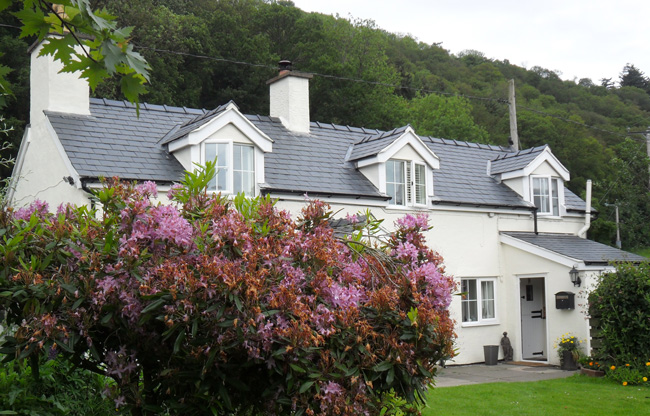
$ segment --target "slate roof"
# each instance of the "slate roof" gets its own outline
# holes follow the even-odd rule
[[[529,209],[533,207],[531,203],[524,200],[513,190],[487,174],[487,161],[493,159],[507,151],[507,149],[499,146],[495,146],[428,137],[422,137],[423,142],[440,158],[440,170],[434,170],[434,204],[455,204],[460,205],[469,204],[477,206],[494,206]]]
[[[542,146],[521,150],[522,151],[501,154],[491,161],[490,174],[497,174],[519,170],[524,168],[538,156],[547,146]]]
[[[582,261],[586,264],[595,265],[609,264],[617,262],[641,262],[648,261],[647,258],[599,243],[573,235],[557,234],[548,234],[542,233],[538,234],[519,232],[502,232],[504,234],[520,240],[554,252],[567,257]]]
[[[99,176],[117,176],[127,179],[173,182],[183,178],[183,168],[177,160],[167,152],[165,144],[183,136],[207,122],[222,112],[225,106],[209,111],[203,110],[142,104],[139,119],[130,103],[100,99],[90,99],[90,117],[49,112],[47,115],[74,167],[83,178],[95,179]],[[260,185],[263,192],[287,192],[299,194],[342,196],[388,200],[356,167],[352,159],[380,150],[391,143],[405,131],[406,126],[387,132],[376,130],[314,122],[310,123],[310,133],[298,133],[287,130],[278,118],[255,115],[245,115],[255,126],[274,140],[273,151],[265,154],[265,183]],[[421,136],[422,141],[440,158],[440,169],[434,171],[434,204],[443,204],[508,207],[529,210],[533,204],[524,200],[507,186],[487,175],[487,162],[493,160],[522,160],[540,149],[521,152],[513,158],[508,148]],[[584,210],[585,202],[565,188],[567,207]]]
[[[177,181],[182,177],[184,170],[180,163],[162,147],[157,142],[175,126],[193,119],[204,111],[200,110],[142,104],[138,119],[134,106],[126,102],[101,99],[90,99],[91,116],[81,116],[50,112],[46,113],[64,148],[72,164],[80,176],[93,178],[118,176],[123,179],[136,180],[151,180],[167,182]]]
[[[354,144],[349,160],[354,161],[378,154],[382,150],[392,144],[396,140],[402,136],[409,126],[408,125],[386,132],[381,132],[377,134],[369,135]]]

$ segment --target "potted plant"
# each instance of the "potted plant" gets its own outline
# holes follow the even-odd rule
[[[576,336],[566,333],[559,337],[554,347],[557,348],[562,370],[577,371],[577,364],[581,354],[580,349],[581,340],[579,340]]]

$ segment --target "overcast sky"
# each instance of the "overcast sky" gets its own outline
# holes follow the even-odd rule
[[[650,76],[650,1],[642,0],[549,0],[543,1],[515,0],[293,0],[297,7],[305,11],[374,20],[379,27],[390,32],[408,34],[427,44],[442,42],[442,47],[455,54],[466,49],[480,50],[489,58],[500,60],[508,59],[510,63],[528,68],[538,66],[561,73],[561,78],[568,80],[590,78],[597,84],[601,78],[612,78],[616,82],[624,66],[629,62]]]

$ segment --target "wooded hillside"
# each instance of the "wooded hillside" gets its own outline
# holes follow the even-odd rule
[[[279,59],[290,59],[297,70],[316,74],[311,83],[311,120],[372,128],[389,129],[410,123],[419,134],[501,145],[508,145],[509,124],[507,100],[508,80],[515,79],[519,136],[522,148],[548,144],[571,173],[570,189],[583,197],[586,179],[594,179],[594,206],[601,214],[590,230],[591,237],[612,245],[615,239],[614,210],[605,203],[620,205],[623,246],[629,248],[650,245],[650,203],[645,139],[641,134],[650,124],[650,88],[645,75],[631,64],[622,69],[620,80],[563,80],[554,72],[541,67],[523,68],[508,62],[488,59],[479,51],[470,50],[454,55],[441,46],[424,44],[408,36],[387,33],[370,21],[354,21],[302,11],[287,1],[237,0],[97,0],[97,6],[104,6],[118,16],[122,26],[135,26],[133,42],[152,66],[152,80],[144,102],[211,109],[232,99],[244,113],[268,114],[268,89],[265,81],[276,75]],[[15,129],[10,138],[17,148],[28,114],[28,40],[19,40],[16,28],[0,27],[0,63],[15,69],[10,75],[16,96],[2,112]],[[117,85],[107,83],[96,90],[95,96],[121,99]],[[2,15],[2,23],[12,24],[10,16]]]

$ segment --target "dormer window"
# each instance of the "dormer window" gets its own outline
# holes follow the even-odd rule
[[[399,206],[426,205],[427,184],[426,183],[426,167],[423,163],[401,160],[388,160],[386,163],[386,191],[387,195],[391,196],[390,204]]]
[[[229,142],[224,143],[204,143],[204,161],[216,160],[217,168],[217,173],[208,186],[208,191],[237,194],[243,192],[248,196],[255,196],[255,175],[254,148],[253,146]]]
[[[534,176],[532,179],[532,186],[533,202],[538,209],[539,214],[558,216],[560,215],[560,200],[559,191],[561,183],[559,179],[548,176]]]

